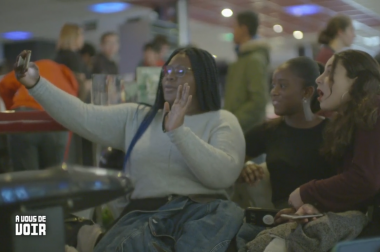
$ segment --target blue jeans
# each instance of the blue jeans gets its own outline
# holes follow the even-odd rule
[[[251,224],[245,223],[241,226],[241,227],[236,236],[236,243],[238,251],[239,252],[245,252],[247,251],[246,244],[251,241],[255,239],[258,234],[266,229],[265,227],[256,226]]]
[[[188,252],[192,251],[207,252],[221,252],[225,251],[243,223],[244,211],[233,202],[224,200],[214,200],[207,203],[198,203],[186,197],[178,197],[163,206],[156,211],[137,211],[131,212],[123,217],[108,231],[95,248],[93,252],[137,251],[151,252],[165,252],[173,251]]]

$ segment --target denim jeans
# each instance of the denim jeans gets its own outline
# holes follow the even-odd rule
[[[225,251],[243,223],[244,211],[233,202],[224,200],[214,200],[207,203],[198,203],[186,197],[177,197],[157,210],[158,211],[137,211],[131,212],[120,219],[107,233],[100,241],[95,248],[94,252],[138,251],[151,252],[164,252],[173,251],[188,252],[192,251],[207,252],[221,252]]]
[[[255,239],[255,238],[258,234],[266,229],[265,227],[256,226],[248,223],[244,223],[241,227],[236,236],[236,243],[238,251],[239,252],[246,252],[247,250],[246,244],[251,241]]]

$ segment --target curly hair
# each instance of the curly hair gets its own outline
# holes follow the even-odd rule
[[[321,151],[326,157],[332,161],[342,160],[342,159],[348,148],[352,146],[354,141],[354,137],[357,130],[371,130],[375,125],[379,116],[378,107],[378,97],[380,94],[380,73],[378,63],[368,54],[362,51],[356,50],[348,50],[335,54],[329,79],[331,89],[334,82],[334,73],[338,64],[341,64],[347,72],[347,77],[351,79],[355,79],[349,91],[350,99],[336,114],[336,115],[326,127],[324,134],[324,144]]]

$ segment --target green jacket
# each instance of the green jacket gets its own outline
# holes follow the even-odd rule
[[[252,40],[241,46],[239,50],[238,60],[229,66],[226,82],[225,93],[224,108],[234,114],[239,121],[244,133],[248,132],[251,129],[265,120],[266,116],[266,106],[268,101],[269,87],[268,79],[270,58],[269,53],[269,47],[263,42]]]

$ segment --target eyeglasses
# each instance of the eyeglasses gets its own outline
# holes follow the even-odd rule
[[[168,75],[172,73],[173,73],[179,78],[184,76],[188,71],[192,71],[192,69],[188,67],[180,66],[176,67],[170,66],[164,66],[162,69],[164,75]]]

